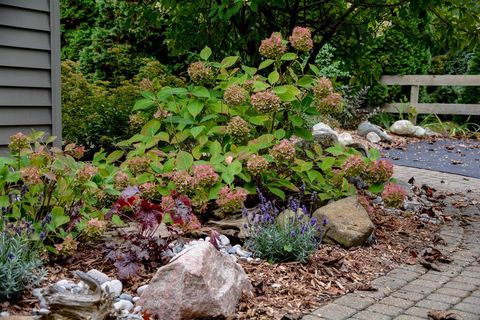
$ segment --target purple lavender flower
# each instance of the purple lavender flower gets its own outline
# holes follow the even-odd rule
[[[303,213],[306,214],[308,214],[308,212],[307,208],[305,204],[302,204],[301,208]]]
[[[303,227],[302,225],[301,231],[302,236],[307,230],[307,226],[305,225]]]
[[[40,239],[43,240],[46,238],[46,233],[42,231],[40,234]]]
[[[296,233],[295,230],[293,230],[290,232],[290,236],[292,237],[296,237]]]
[[[296,199],[292,199],[290,205],[290,207],[293,212],[297,212],[299,207],[299,204],[297,200]]]
[[[15,257],[16,256],[12,253],[10,251],[7,255],[7,259],[10,261],[12,261]]]
[[[326,226],[328,222],[328,221],[325,217],[322,221],[323,226]]]
[[[248,209],[247,211],[246,207],[243,207],[242,211],[242,215],[245,217],[249,216],[248,215]]]
[[[315,226],[317,223],[317,217],[316,219],[315,217],[311,219],[310,224],[311,226]]]

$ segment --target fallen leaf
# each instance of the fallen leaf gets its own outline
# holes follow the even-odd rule
[[[462,317],[461,317],[457,314],[453,312],[447,311],[431,311],[428,313],[428,317],[431,319],[436,320],[462,320]]]

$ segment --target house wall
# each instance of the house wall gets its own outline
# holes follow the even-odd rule
[[[0,0],[0,153],[6,151],[9,137],[17,132],[31,133],[32,129],[57,136],[57,145],[61,143],[61,112],[60,89],[60,24],[59,0]]]

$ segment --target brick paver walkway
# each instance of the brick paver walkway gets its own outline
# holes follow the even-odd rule
[[[323,306],[303,318],[305,320],[342,320],[346,319],[359,320],[413,320],[428,319],[428,311],[452,311],[465,320],[480,320],[480,214],[479,210],[475,207],[456,213],[468,216],[468,222],[457,220],[443,227],[440,235],[447,241],[447,246],[439,246],[439,249],[453,259],[453,263],[441,265],[442,272],[427,270],[419,265],[405,265],[391,271],[386,275],[376,279],[371,284],[379,290],[370,292],[360,291],[350,293]],[[480,179],[473,179],[465,180],[460,176],[425,170],[402,167],[396,167],[395,174],[398,179],[407,180],[413,176],[419,185],[425,183],[440,190],[460,192],[466,192],[471,189],[470,195],[474,198],[480,194]]]

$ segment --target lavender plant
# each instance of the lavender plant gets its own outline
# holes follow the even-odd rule
[[[321,241],[320,225],[315,217],[311,217],[312,204],[307,209],[307,205],[303,204],[303,192],[304,188],[300,188],[300,193],[297,198],[289,197],[287,208],[281,212],[274,201],[267,200],[258,188],[257,191],[260,204],[258,212],[250,213],[244,208],[244,214],[247,218],[248,223],[245,226],[250,236],[247,242],[247,247],[254,252],[255,255],[272,263],[293,261],[306,262],[308,258],[318,247]],[[312,200],[316,199],[317,195],[313,195]]]
[[[42,264],[38,242],[32,240],[33,232],[33,225],[29,222],[20,221],[14,224],[10,223],[1,228],[0,239],[0,301],[14,298],[20,294],[25,289],[37,285],[45,275],[45,271],[41,268]]]

